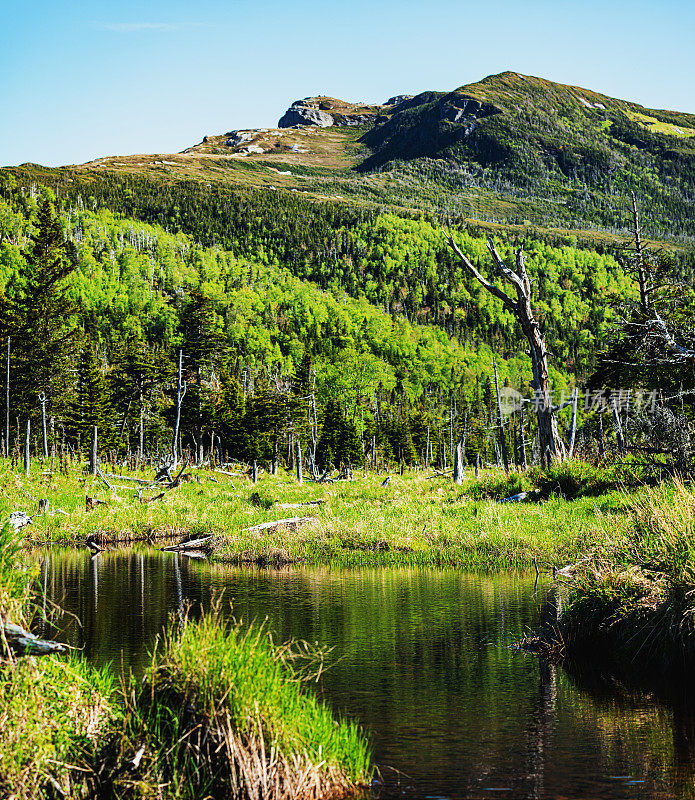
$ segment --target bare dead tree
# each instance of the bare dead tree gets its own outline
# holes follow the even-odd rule
[[[5,444],[6,450],[5,454],[8,458],[10,454],[10,438],[9,434],[10,428],[10,413],[9,409],[10,405],[10,349],[11,337],[8,335],[7,342],[6,373],[6,406],[5,410],[6,414],[5,425]]]
[[[182,362],[183,354],[181,349],[179,352],[178,378],[177,406],[175,428],[172,443],[172,457],[173,469],[176,469],[178,462],[178,443],[182,402],[186,394],[187,384],[182,378],[183,373],[182,366]]]
[[[506,309],[515,316],[529,344],[533,375],[531,385],[535,393],[534,404],[537,416],[541,463],[546,466],[554,461],[564,459],[565,449],[558,432],[556,410],[552,403],[548,367],[548,351],[544,336],[536,319],[532,308],[531,285],[527,271],[523,247],[516,250],[516,271],[507,266],[496,248],[492,239],[488,239],[488,249],[495,265],[502,278],[514,286],[516,294],[516,300],[484,277],[460,249],[450,233],[445,232],[446,241],[469,273],[491,294],[501,300]]]

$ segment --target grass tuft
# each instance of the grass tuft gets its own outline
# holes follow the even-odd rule
[[[321,673],[323,653],[298,644],[278,646],[261,626],[243,630],[236,624],[225,623],[216,610],[198,622],[188,622],[181,631],[171,626],[160,651],[155,651],[152,664],[131,707],[130,739],[148,743],[149,782],[167,783],[171,797],[231,796],[241,798],[320,798],[350,795],[368,783],[371,773],[369,744],[355,723],[336,720],[329,707],[303,685],[308,679]]]

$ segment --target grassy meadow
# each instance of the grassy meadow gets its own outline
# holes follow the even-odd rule
[[[559,466],[547,473],[534,470],[506,475],[500,470],[483,470],[478,478],[468,469],[462,486],[455,486],[450,477],[432,476],[432,470],[392,474],[387,486],[381,486],[387,475],[355,472],[353,480],[321,484],[305,480],[300,486],[293,475],[281,470],[276,477],[263,473],[255,486],[243,473],[233,477],[216,470],[193,470],[193,479],[166,493],[161,499],[146,503],[138,500],[135,483],[108,477],[114,490],[88,475],[79,463],[67,468],[68,474],[46,472],[38,463],[28,479],[6,463],[0,466],[0,515],[20,510],[36,514],[39,498],[49,498],[51,508],[67,512],[36,516],[26,530],[30,543],[82,544],[89,534],[105,534],[115,541],[150,540],[165,544],[178,541],[178,537],[215,534],[213,559],[225,561],[332,563],[346,565],[403,563],[489,569],[530,568],[534,558],[547,568],[576,559],[613,519],[621,519],[632,501],[621,487],[623,477],[618,471],[598,470],[579,463]],[[497,500],[523,490],[536,490],[539,502],[501,503]],[[256,525],[296,517],[306,518],[301,524],[263,530],[248,530]],[[86,511],[86,496],[103,502]],[[154,497],[160,490],[145,490],[142,498]],[[138,478],[153,478],[154,472],[138,472]]]
[[[53,483],[42,474],[21,479],[7,467],[2,477],[3,516],[10,510],[33,511],[34,490],[68,513],[43,517],[18,532],[6,523],[0,532],[0,796],[20,800],[62,797],[145,797],[198,798],[216,792],[241,798],[338,797],[354,793],[371,778],[369,742],[356,724],[336,719],[329,707],[314,697],[309,682],[324,655],[300,644],[276,645],[264,629],[252,628],[243,633],[213,613],[196,623],[173,627],[155,649],[145,682],[137,685],[126,676],[116,681],[116,667],[96,669],[78,652],[35,657],[17,654],[4,637],[4,623],[14,623],[29,631],[34,615],[42,613],[34,601],[38,575],[22,554],[35,535],[48,536],[50,525],[40,529],[41,522],[69,521],[51,528],[52,539],[84,540],[85,531],[105,526],[111,512],[111,531],[141,531],[152,522],[136,515],[125,499],[96,507],[101,517],[85,527],[85,487],[93,498],[94,488],[68,475]],[[190,525],[185,509],[194,509],[189,486],[189,505],[179,507],[179,518]],[[113,515],[117,504],[122,515]]]

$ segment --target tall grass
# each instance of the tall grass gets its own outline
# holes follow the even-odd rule
[[[222,621],[218,613],[211,613],[198,622],[189,622],[181,632],[171,627],[160,650],[154,652],[152,665],[137,696],[130,703],[129,737],[132,741],[148,743],[148,780],[167,784],[169,797],[192,799],[207,796],[264,799],[336,797],[352,793],[368,782],[371,774],[369,745],[360,729],[352,722],[336,720],[330,709],[303,684],[308,674],[295,666],[299,652],[295,646],[277,646],[262,627],[246,629]]]
[[[15,658],[7,647],[3,636],[0,642],[0,796],[28,800],[60,796],[69,797],[80,792],[102,735],[109,733],[116,716],[112,701],[113,687],[109,671],[96,670],[80,657],[60,658],[53,656],[37,658]],[[11,622],[28,628],[35,607],[32,601],[35,574],[22,558],[22,538],[7,524],[0,528],[0,623]]]
[[[21,561],[20,555],[22,548],[22,537],[6,523],[0,527],[0,622],[8,619],[17,623],[22,623],[29,603],[32,576],[29,567]]]
[[[628,515],[619,525],[612,519],[610,527],[604,525],[603,537],[596,542],[594,559],[578,575],[569,592],[568,603],[562,618],[563,635],[569,655],[581,658],[588,652],[595,656],[600,652],[616,659],[627,659],[646,667],[667,670],[695,663],[695,494],[679,480],[644,492],[629,499]]]
[[[0,796],[22,800],[82,796],[104,736],[110,736],[117,716],[113,702],[113,684],[109,670],[96,670],[78,655],[65,660],[49,655],[40,659],[26,658],[0,665]]]
[[[318,484],[307,481],[298,486],[293,476],[282,471],[276,476],[264,475],[256,487],[243,477],[230,477],[200,469],[195,474],[200,478],[166,494],[160,502],[139,504],[133,486],[120,486],[110,493],[103,485],[88,483],[87,491],[106,502],[86,512],[84,475],[74,469],[69,476],[33,474],[29,480],[10,471],[8,463],[0,464],[0,515],[19,509],[31,512],[37,510],[27,496],[46,497],[69,513],[35,518],[27,536],[34,541],[81,542],[88,533],[104,532],[117,540],[211,533],[216,535],[215,559],[234,561],[331,563],[348,566],[373,564],[443,566],[490,569],[529,568],[534,557],[548,564],[565,562],[578,553],[589,537],[600,532],[596,523],[596,511],[619,517],[628,499],[616,489],[600,494],[597,487],[617,486],[617,478],[576,462],[555,467],[546,475],[535,470],[507,475],[501,470],[484,470],[478,479],[468,470],[462,487],[448,479],[417,471],[391,476],[390,485],[382,488],[383,475],[355,473],[355,481]],[[250,526],[297,515],[315,516],[314,524],[261,532],[247,530]],[[497,504],[497,499],[542,484],[543,502]],[[324,504],[290,509],[281,507],[319,499]]]

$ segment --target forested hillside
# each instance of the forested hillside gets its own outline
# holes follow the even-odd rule
[[[462,190],[481,187],[523,202],[534,221],[579,228],[592,224],[616,230],[625,226],[624,203],[631,190],[638,194],[652,234],[658,237],[694,236],[692,206],[695,193],[695,114],[650,109],[585,89],[506,71],[448,93],[427,92],[403,103],[388,120],[366,132],[362,140],[374,151],[359,167],[361,171],[379,168],[397,169],[400,162],[435,162],[449,169],[430,167],[430,181],[458,182]]]
[[[621,251],[631,223],[627,199],[635,191],[647,234],[665,238],[671,274],[691,283],[694,269],[686,241],[691,234],[695,124],[692,115],[655,111],[589,91],[505,72],[447,94],[431,92],[361,113],[347,127],[298,125],[276,131],[229,132],[169,158],[137,156],[56,169],[25,165],[0,172],[1,335],[11,340],[11,447],[28,416],[36,417],[38,392],[45,392],[54,445],[81,448],[93,424],[99,427],[104,448],[156,451],[171,441],[178,397],[177,364],[182,353],[181,434],[188,446],[214,443],[231,458],[276,460],[299,439],[324,464],[380,458],[445,461],[458,434],[465,433],[469,457],[495,458],[492,359],[497,355],[501,383],[528,391],[529,365],[516,319],[470,277],[445,241],[444,227],[481,272],[492,275],[486,238],[493,235],[503,259],[523,245],[533,282],[534,311],[546,336],[556,392],[588,379],[620,310],[639,294]],[[521,419],[505,443],[511,454],[518,436],[532,438],[534,421]],[[318,98],[309,115],[336,101]]]
[[[0,206],[0,254],[3,336],[11,336],[11,445],[28,415],[38,424],[38,392],[46,391],[52,439],[64,446],[83,447],[92,425],[97,424],[105,447],[126,448],[166,448],[174,415],[177,354],[182,351],[187,392],[182,405],[182,433],[189,444],[208,441],[215,430],[231,456],[265,458],[292,434],[310,441],[321,434],[321,419],[331,411],[336,427],[346,425],[347,456],[359,462],[375,442],[379,454],[411,461],[423,458],[429,426],[433,457],[466,425],[470,452],[492,446],[488,429],[492,411],[491,362],[497,352],[501,381],[523,389],[531,374],[512,321],[496,302],[479,295],[445,256],[442,234],[427,220],[402,219],[386,213],[369,221],[356,217],[326,233],[324,244],[341,243],[327,270],[324,251],[299,248],[305,259],[285,262],[286,253],[260,222],[228,230],[223,246],[201,245],[191,235],[122,217],[105,209],[92,211],[65,198],[58,221],[43,194],[13,188],[7,183]],[[588,362],[611,317],[605,294],[630,292],[630,284],[611,257],[530,241],[527,246],[538,277],[539,305],[558,352],[557,389],[567,388],[572,368]],[[484,240],[460,231],[459,244],[483,263]],[[31,335],[37,314],[45,316],[45,336]]]

